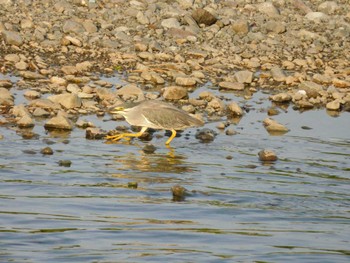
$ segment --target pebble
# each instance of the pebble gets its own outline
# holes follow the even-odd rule
[[[72,130],[74,126],[73,123],[66,115],[67,114],[62,111],[59,111],[57,115],[57,116],[54,117],[48,120],[44,125],[45,129],[57,129],[68,130]]]
[[[68,160],[59,160],[58,165],[59,163],[59,166],[67,167],[71,167],[72,161]]]
[[[268,150],[264,149],[266,150],[262,150],[258,153],[259,159],[260,161],[267,162],[272,162],[277,161],[278,158],[275,152],[271,150]]]
[[[174,201],[181,201],[185,200],[185,198],[188,194],[188,192],[186,188],[178,184],[171,187],[171,191],[173,196]]]
[[[54,152],[51,147],[46,147],[42,149],[41,150],[40,152],[44,155],[53,155]]]
[[[81,107],[82,103],[81,99],[77,94],[71,93],[66,93],[64,94],[52,95],[46,98],[49,100],[55,103],[57,103],[61,105],[66,109],[78,108]]]
[[[195,138],[199,140],[203,143],[208,143],[214,141],[215,138],[217,134],[214,130],[207,128],[203,128],[196,132],[195,137]]]
[[[168,87],[167,87],[162,90],[163,92],[163,97],[167,100],[179,100],[188,97],[188,92],[186,88],[179,86],[170,86]]]
[[[218,84],[220,88],[224,89],[233,90],[244,90],[244,85],[243,83],[235,82],[221,81],[223,82],[219,82],[219,84]]]
[[[157,148],[152,144],[146,144],[142,149],[143,152],[147,154],[153,154],[156,150]]]
[[[263,122],[263,124],[266,130],[270,133],[283,133],[281,134],[288,132],[289,130],[288,128],[274,120],[270,118],[266,118]]]
[[[243,115],[243,111],[242,108],[235,102],[234,101],[230,102],[227,106],[227,110],[228,109],[230,115],[237,116],[241,116]]]
[[[326,106],[327,110],[330,110],[335,111],[340,110],[340,103],[338,99],[335,100],[327,103]]]
[[[90,127],[86,129],[86,131],[85,138],[87,139],[94,140],[98,139],[102,139],[107,136],[107,131],[103,130],[104,129]]]

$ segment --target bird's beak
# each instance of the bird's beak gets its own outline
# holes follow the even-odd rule
[[[124,110],[124,108],[119,106],[118,106],[116,107],[112,107],[108,109],[108,112],[111,114],[116,114],[121,113],[119,112]]]

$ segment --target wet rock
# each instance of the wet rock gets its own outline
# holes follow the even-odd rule
[[[272,162],[277,161],[278,158],[275,152],[271,150],[268,150],[264,149],[266,150],[262,150],[258,153],[259,159],[260,161],[265,162]]]
[[[124,99],[122,100],[128,100],[132,99],[133,100],[140,101],[145,99],[143,91],[140,88],[133,84],[130,84],[126,85],[121,88],[116,92],[117,94],[118,95]]]
[[[37,99],[30,102],[29,106],[32,107],[40,108],[48,110],[57,110],[62,108],[59,103],[56,103],[48,99]]]
[[[327,110],[331,110],[335,111],[340,110],[340,104],[339,100],[335,99],[337,100],[332,101],[327,103],[326,106]]]
[[[146,80],[152,82],[156,84],[164,84],[165,82],[165,80],[158,74],[154,72],[151,72],[145,71],[141,73],[141,77]]]
[[[243,111],[241,107],[235,102],[232,102],[227,105],[228,112],[230,115],[237,116],[241,116],[243,115]]]
[[[153,154],[156,150],[157,148],[152,144],[146,144],[142,149],[143,152],[147,154]]]
[[[86,136],[85,134],[86,139],[94,140],[97,139],[102,139],[106,137],[107,135],[107,131],[103,130],[99,128],[87,128],[86,131]]]
[[[54,152],[51,147],[46,147],[42,149],[41,150],[40,152],[44,155],[53,155]]]
[[[50,115],[51,114],[47,111],[41,108],[35,108],[35,109],[32,114],[35,117],[49,117]]]
[[[68,160],[61,160],[58,162],[59,166],[67,167],[71,167],[72,161]]]
[[[170,86],[163,89],[162,88],[163,93],[163,97],[167,100],[177,100],[185,98],[188,96],[188,92],[187,89],[179,86]]]
[[[171,191],[173,196],[173,200],[176,201],[183,201],[188,194],[188,193],[187,189],[182,186],[177,184],[171,187]]]
[[[242,83],[248,83],[248,84],[252,82],[253,78],[253,73],[249,71],[245,70],[241,71],[239,71],[234,74],[234,76],[237,81],[237,82]]]
[[[25,106],[24,104],[21,104],[14,106],[12,110],[12,114],[17,117],[22,117],[26,115],[30,115],[29,111],[28,110]]]
[[[225,107],[225,105],[223,101],[217,98],[213,98],[210,102],[208,102],[207,106],[207,110],[212,111],[213,111],[221,113],[224,111]]]
[[[21,71],[20,73],[21,77],[25,78],[23,79],[35,80],[39,79],[43,79],[46,77],[44,76],[39,73],[28,71]]]
[[[0,80],[0,88],[11,88],[13,85],[11,81],[9,80]]]
[[[95,125],[91,122],[84,120],[78,120],[76,123],[76,125],[77,127],[85,129],[89,127],[95,127]]]
[[[37,99],[41,97],[41,93],[37,91],[33,90],[26,90],[28,91],[24,92],[23,96],[29,98],[33,99]]]
[[[274,107],[272,107],[267,110],[267,114],[270,116],[278,115],[280,113],[279,110]]]
[[[23,39],[19,33],[14,31],[3,31],[2,34],[6,43],[6,44],[10,45],[21,46],[23,43]]]
[[[195,133],[195,138],[199,140],[203,143],[207,143],[212,142],[215,138],[217,134],[214,130],[208,128],[204,128]]]
[[[34,126],[34,122],[30,115],[28,114],[26,114],[20,118],[17,122],[17,124],[19,128],[29,128]]]
[[[314,82],[310,81],[305,81],[301,83],[300,82],[299,88],[300,90],[304,90],[309,98],[315,98],[323,91],[323,87],[320,85]]]
[[[270,118],[266,118],[263,122],[263,124],[266,130],[270,133],[276,134],[280,133],[282,134],[288,132],[289,130],[288,128],[274,120]]]
[[[189,77],[178,77],[175,79],[175,83],[178,85],[183,86],[194,86],[196,83],[197,82],[195,78]]]
[[[138,182],[134,181],[132,182],[128,182],[128,186],[127,184],[128,188],[137,189],[138,187]]]
[[[236,135],[237,133],[234,129],[230,128],[231,129],[227,129],[225,132],[225,134],[229,136]]]
[[[278,67],[273,67],[271,70],[271,74],[274,80],[280,82],[285,82],[287,76],[286,75],[282,69]]]
[[[282,93],[276,94],[269,97],[269,99],[275,102],[283,103],[286,102],[290,102],[292,100],[292,96],[289,94],[284,92]]]
[[[8,105],[10,106],[14,104],[14,98],[11,92],[5,88],[0,88],[0,105]]]
[[[32,131],[23,130],[25,131],[21,132],[21,134],[22,138],[27,140],[34,139],[38,139],[39,137],[40,136]]]
[[[219,84],[218,84],[220,88],[224,89],[233,90],[244,90],[244,84],[242,83],[236,82],[222,81],[224,82],[219,82]]]
[[[215,23],[216,23],[217,19],[215,16],[208,11],[204,9],[199,8],[199,9],[194,10],[192,13],[192,18],[196,21],[198,25],[203,24],[207,26],[209,26]]]
[[[67,109],[77,108],[81,107],[82,103],[81,100],[77,94],[71,93],[66,93],[64,94],[52,95],[46,98],[55,103],[58,103]]]
[[[73,124],[71,120],[69,120],[65,113],[63,111],[59,111],[57,115],[57,116],[54,117],[48,120],[44,125],[45,129],[57,129],[68,130],[72,130],[74,125]]]

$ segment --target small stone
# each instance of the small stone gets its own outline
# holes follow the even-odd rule
[[[157,148],[152,144],[146,144],[142,149],[144,153],[149,154],[153,154],[155,152]]]
[[[336,111],[340,110],[340,104],[339,100],[333,100],[335,101],[328,102],[326,105],[327,110]]]
[[[85,32],[85,27],[84,29],[83,25],[73,20],[67,20],[64,24],[62,29],[64,33],[74,33],[78,35],[84,32]]]
[[[137,189],[138,187],[138,182],[134,181],[132,182],[128,182],[128,186],[127,184],[128,188]]]
[[[36,108],[32,114],[35,117],[49,117],[50,115],[51,114],[47,111],[41,108]]]
[[[227,105],[227,107],[229,114],[233,115],[234,116],[241,116],[243,115],[243,111],[241,107],[235,102],[232,101],[231,103]]]
[[[132,99],[138,101],[140,101],[145,99],[143,90],[140,88],[133,84],[128,84],[116,91],[117,95],[121,96],[124,100],[128,100]],[[114,97],[115,97],[114,93],[113,96]]]
[[[0,88],[11,88],[13,85],[11,81],[9,80],[0,80]]]
[[[180,28],[180,24],[178,20],[175,18],[170,18],[162,20],[161,25],[162,26],[167,29],[174,28]]]
[[[279,15],[279,10],[274,6],[272,2],[266,2],[258,4],[257,3],[257,7],[258,11],[264,14],[265,14],[270,17],[275,17]]]
[[[61,160],[58,162],[59,166],[68,167],[70,167],[72,163],[72,161],[68,160]]]
[[[279,103],[290,102],[292,100],[292,96],[290,94],[286,93],[278,93],[280,94],[276,94],[269,97],[269,99],[275,102],[281,102]]]
[[[280,113],[279,110],[274,107],[272,107],[267,110],[267,114],[270,116],[278,115]]]
[[[269,133],[276,134],[281,134],[285,133],[289,131],[289,129],[285,127],[285,126],[270,118],[266,118],[263,122],[263,124],[266,129]]]
[[[259,159],[260,161],[267,162],[273,162],[277,160],[278,159],[277,156],[274,151],[270,150],[262,150],[258,153]]]
[[[287,76],[286,75],[282,69],[278,67],[273,67],[271,70],[271,74],[273,79],[276,81],[280,82],[284,82],[285,81]]]
[[[35,138],[33,139],[38,139],[39,137],[40,136],[32,131],[23,131],[21,134],[22,138],[25,139],[31,139]]]
[[[29,66],[27,65],[29,64],[23,61],[20,61],[15,64],[15,68],[21,71],[23,70],[27,70]]]
[[[41,93],[36,91],[31,90],[27,90],[23,95],[28,98],[35,99],[39,98],[41,97]]]
[[[6,30],[2,32],[5,41],[8,45],[12,45],[19,46],[23,44],[23,39],[19,33],[14,31],[6,31]]]
[[[21,71],[20,74],[24,79],[29,79],[34,80],[39,79],[43,79],[46,77],[38,73],[29,71]]]
[[[215,23],[216,23],[217,19],[215,16],[208,11],[204,9],[200,8],[198,8],[192,12],[192,18],[196,21],[198,25],[203,24],[207,26],[209,26]]]
[[[177,184],[178,185],[175,185],[171,187],[171,191],[173,196],[173,199],[176,201],[183,201],[188,193],[187,189],[182,186]]]
[[[16,63],[20,61],[20,57],[16,54],[9,54],[7,55],[3,58],[7,61],[11,62]]]
[[[99,128],[87,128],[86,131],[86,139],[94,140],[97,139],[102,139],[107,136],[107,132],[106,131]]]
[[[220,88],[224,89],[235,90],[244,90],[244,84],[242,83],[237,82],[221,81],[223,82],[219,82],[219,84],[218,84]]]
[[[175,80],[176,84],[182,86],[194,86],[196,83],[197,82],[195,78],[189,77],[177,77]]]
[[[52,95],[46,98],[53,102],[61,104],[64,108],[69,109],[73,108],[77,108],[81,107],[82,103],[82,102],[78,95],[73,93],[66,93],[64,94]]]
[[[179,100],[188,97],[188,93],[187,89],[179,86],[170,86],[163,89],[163,97],[167,100]]]
[[[204,128],[200,130],[195,134],[195,138],[199,140],[203,143],[205,143],[212,142],[215,138],[217,134],[216,133],[214,130],[208,128]]]
[[[222,130],[226,128],[226,127],[225,123],[221,122],[215,126],[217,127],[215,128]]]
[[[232,22],[232,23],[231,27],[234,32],[238,34],[247,34],[249,31],[249,24],[247,20],[243,19],[236,21]]]
[[[237,81],[237,82],[242,83],[248,83],[248,84],[252,82],[253,78],[253,73],[249,71],[245,70],[241,71],[239,71],[234,74],[234,76]]]
[[[300,82],[299,88],[300,90],[304,90],[309,98],[315,98],[323,91],[323,87],[320,85],[314,82],[310,81],[305,81],[301,83]]]
[[[57,129],[68,130],[72,130],[73,128],[73,124],[71,120],[69,120],[65,113],[61,111],[59,111],[57,115],[46,122],[45,126],[44,124],[45,129]]]
[[[237,133],[234,129],[230,128],[232,129],[227,129],[225,133],[225,134],[229,136],[236,135]]]
[[[53,152],[52,148],[48,147],[46,147],[42,149],[41,150],[40,152],[44,155],[53,155],[54,152]]]
[[[32,118],[31,118],[29,114],[25,114],[24,116],[20,118],[17,122],[18,127],[23,128],[29,128],[34,126],[34,122]]]

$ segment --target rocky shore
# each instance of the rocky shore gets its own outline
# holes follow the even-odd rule
[[[176,103],[189,113],[196,113],[208,118],[227,115],[242,116],[244,111],[239,103],[225,100],[211,92],[210,88],[234,93],[248,100],[255,91],[266,90],[271,93],[272,109],[274,104],[292,104],[295,109],[301,110],[323,107],[336,114],[350,109],[350,6],[347,0],[334,1],[282,0],[269,1],[235,0],[179,0],[175,1],[137,0],[70,0],[55,1],[49,0],[0,0],[0,102],[0,125],[13,124],[20,128],[34,127],[36,117],[47,118],[45,128],[72,129],[76,126],[94,126],[87,123],[75,123],[75,116],[85,114],[103,115],[107,108],[124,100],[163,99]],[[117,86],[100,79],[101,76],[112,76],[118,73],[130,84]],[[14,86],[24,91],[27,102],[16,106]],[[208,91],[200,93],[197,98],[189,98],[190,92],[209,82]],[[19,77],[19,81],[12,83],[10,75]],[[275,115],[276,111],[269,109],[269,115]]]

